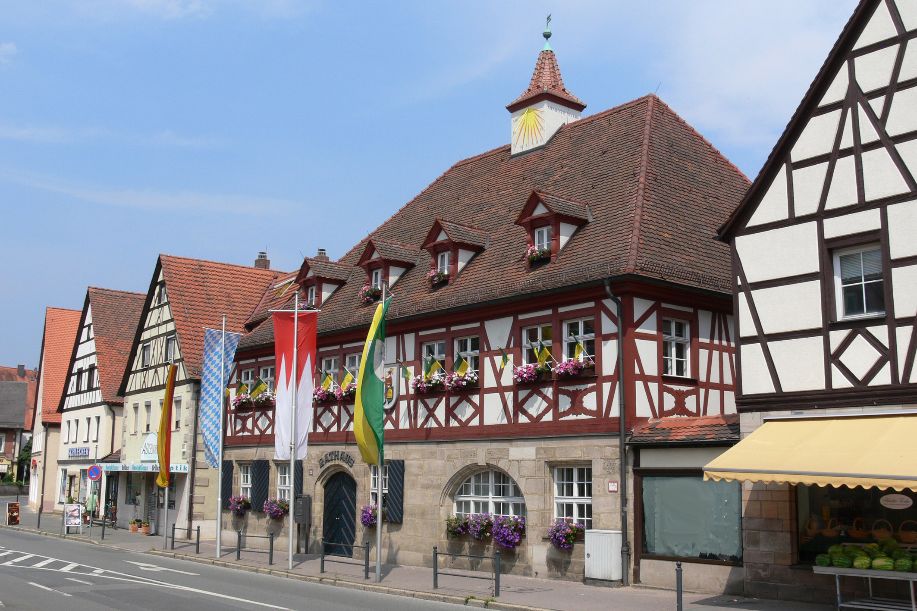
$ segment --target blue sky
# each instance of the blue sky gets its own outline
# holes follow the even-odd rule
[[[37,365],[45,305],[80,308],[88,285],[145,292],[158,252],[249,264],[258,250],[267,250],[275,267],[288,271],[321,246],[338,257],[455,161],[507,143],[510,135],[506,105],[526,87],[540,46],[545,13],[552,12],[553,42],[568,88],[588,103],[587,115],[654,91],[753,178],[855,6],[854,0],[675,0],[640,3],[604,0],[557,2],[354,2],[271,0],[48,0],[40,2],[5,2],[0,9],[0,203],[4,221],[0,252],[0,363]]]

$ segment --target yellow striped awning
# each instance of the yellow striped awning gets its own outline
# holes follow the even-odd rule
[[[917,490],[917,414],[899,415],[775,420],[768,421],[704,467],[704,479],[799,484],[840,487],[870,487]]]

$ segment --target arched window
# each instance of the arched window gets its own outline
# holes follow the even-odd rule
[[[455,515],[467,515],[479,513],[490,513],[494,515],[511,516],[525,516],[525,502],[521,491],[513,479],[504,473],[492,470],[480,472],[471,476],[460,485],[455,495]]]

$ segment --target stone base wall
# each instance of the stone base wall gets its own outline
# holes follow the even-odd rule
[[[682,562],[682,570],[683,586],[686,591],[713,594],[734,594],[741,595],[744,591],[744,567],[738,566],[728,566],[691,562]],[[668,589],[676,589],[676,565],[674,561],[650,559],[641,559],[640,566],[640,582],[644,585]]]

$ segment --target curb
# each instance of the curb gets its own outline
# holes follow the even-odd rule
[[[78,538],[71,536],[66,536],[58,532],[39,530],[27,527],[19,526],[12,526],[0,525],[0,529],[4,529],[60,539],[79,543],[95,545],[104,548],[120,551],[136,553],[147,553],[153,550],[141,550],[122,547],[85,538]]]
[[[274,569],[249,565],[158,550],[153,549],[148,554],[255,573],[319,584],[431,601],[502,611],[546,611],[542,608],[501,602],[496,600],[469,596],[465,597],[421,591],[353,581],[336,577],[319,577],[290,572],[286,570]]]

